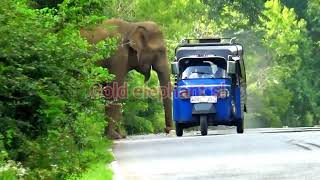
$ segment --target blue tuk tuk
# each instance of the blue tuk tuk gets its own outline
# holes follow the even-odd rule
[[[235,38],[216,38],[212,39],[185,39],[176,49],[174,62],[171,63],[172,72],[175,76],[175,80],[173,92],[173,118],[175,122],[176,132],[176,136],[183,136],[183,128],[186,128],[200,125],[201,135],[207,135],[208,131],[208,126],[226,125],[231,126],[236,126],[237,133],[243,133],[244,125],[244,112],[246,112],[246,76],[243,55],[243,46],[235,42]]]

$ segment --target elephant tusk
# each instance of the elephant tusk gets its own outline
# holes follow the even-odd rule
[[[123,43],[119,45],[119,47],[123,47],[125,45],[131,44],[135,44],[135,42],[129,41],[130,42]]]

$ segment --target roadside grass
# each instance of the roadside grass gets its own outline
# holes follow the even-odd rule
[[[112,180],[113,178],[113,174],[112,170],[108,168],[105,162],[100,162],[96,164],[91,165],[87,172],[84,173],[80,178],[80,180]]]
[[[86,169],[82,174],[73,176],[73,175],[69,176],[66,180],[75,180],[73,179],[82,180],[112,180],[113,178],[113,173],[111,169],[108,166],[114,159],[112,152],[107,150],[112,147],[112,141],[108,140],[109,141],[100,142],[100,144],[96,144],[94,151],[95,152],[90,152],[87,154],[94,154],[94,156],[90,155],[88,155],[89,159],[91,157],[95,157],[94,159],[90,159],[91,162],[89,164]]]

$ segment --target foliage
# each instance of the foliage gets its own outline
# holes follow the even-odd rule
[[[258,22],[259,18],[257,15],[260,14],[261,10],[263,9],[265,0],[256,0],[252,1],[242,0],[204,0],[203,2],[208,5],[210,6],[209,15],[214,21],[219,21],[224,20],[224,17],[220,17],[226,9],[232,9],[234,10],[242,16],[246,17],[248,20],[248,24],[252,25]],[[228,19],[228,18],[229,17],[225,18]],[[246,26],[249,27],[251,26]]]
[[[145,86],[144,81],[144,77],[138,73],[134,71],[129,74],[129,81],[128,86],[129,98],[124,101],[124,114],[123,124],[128,134],[153,133],[158,133],[163,131],[164,124],[163,117],[164,117],[162,103],[160,96],[158,84],[158,80],[154,72],[149,81]],[[134,94],[136,88],[141,89],[141,93]]]
[[[307,16],[306,18],[309,22],[309,27],[312,38],[313,38],[318,41],[319,48],[320,44],[319,46],[320,36],[320,10],[319,12],[320,2],[317,0],[309,0],[308,2],[307,13],[306,11]]]
[[[292,122],[288,121],[288,117],[294,117],[302,112],[295,114],[296,108],[289,105],[294,104],[299,105],[296,99],[300,96],[306,96],[301,92],[297,91],[297,88],[305,88],[305,84],[303,85],[296,79],[305,69],[305,60],[309,59],[311,54],[310,41],[307,34],[306,23],[303,19],[297,21],[297,17],[293,9],[284,8],[278,0],[272,0],[265,3],[265,9],[260,17],[261,25],[262,26],[257,29],[263,31],[264,36],[262,40],[264,47],[274,54],[270,58],[269,66],[265,73],[266,73],[264,87],[259,89],[266,93],[263,99],[264,103],[268,108],[266,108],[261,112],[261,116],[269,121],[271,126],[294,125]]]
[[[34,1],[29,1],[29,5],[32,7],[40,9],[43,8],[57,8],[58,4],[62,3],[64,1],[62,0],[32,0]]]
[[[71,174],[78,176],[94,162],[106,162],[112,159],[105,151],[98,152],[97,149],[108,146],[103,136],[103,131],[106,124],[104,113],[104,103],[101,96],[91,96],[90,88],[95,84],[111,80],[112,76],[106,70],[102,70],[94,65],[95,61],[109,56],[115,47],[115,41],[107,40],[94,46],[90,45],[79,36],[80,25],[97,20],[102,8],[92,12],[88,8],[103,5],[97,1],[84,2],[80,1],[65,1],[56,9],[33,9],[28,7],[26,1],[15,1],[5,0],[0,2],[0,32],[1,36],[0,43],[1,47],[0,52],[0,81],[1,85],[0,94],[0,124],[1,166],[0,178],[19,175],[20,169],[26,170],[24,177],[38,179],[63,178]],[[78,15],[85,18],[79,20]],[[80,12],[79,9],[85,10]]]
[[[93,180],[91,179],[100,180],[112,180],[112,176],[113,172],[112,173],[111,169],[106,169],[106,165],[105,162],[100,162],[102,163],[97,163],[89,167],[89,170],[82,175],[79,179],[82,180]]]

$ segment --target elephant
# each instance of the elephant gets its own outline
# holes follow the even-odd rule
[[[102,21],[99,25],[92,28],[84,28],[80,30],[80,35],[90,43],[95,44],[108,38],[114,37],[118,39],[120,44],[119,44],[117,49],[111,57],[98,61],[97,65],[108,69],[110,73],[114,74],[115,77],[112,83],[116,83],[118,86],[125,84],[125,78],[129,71],[135,70],[143,75],[146,83],[150,77],[151,68],[157,73],[160,84],[165,117],[165,131],[167,134],[171,130],[173,130],[172,115],[172,102],[170,94],[165,95],[164,92],[172,89],[171,88],[170,73],[163,34],[158,25],[154,22],[149,21],[143,22],[129,22],[119,19],[110,19]],[[109,118],[108,126],[106,128],[106,135],[113,139],[117,139],[123,137],[119,130],[115,126],[121,117],[120,108],[117,102],[117,98],[113,97],[114,102],[109,105],[106,105],[106,114]]]

